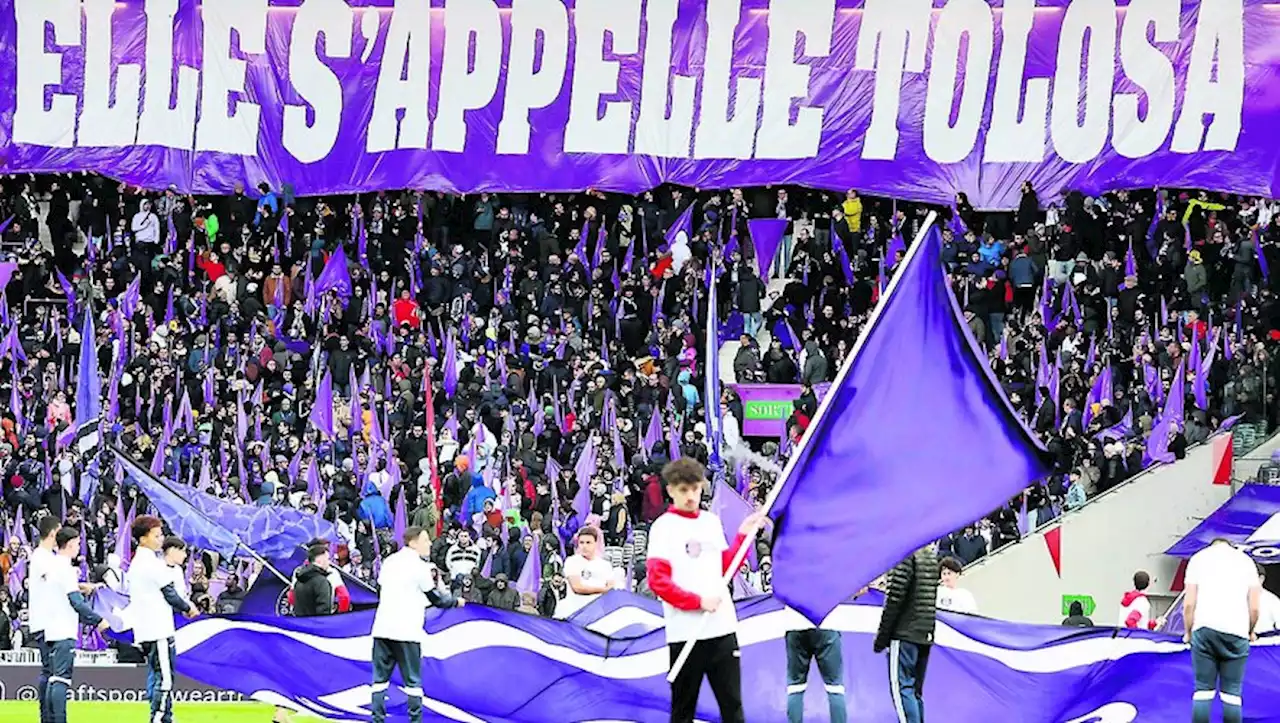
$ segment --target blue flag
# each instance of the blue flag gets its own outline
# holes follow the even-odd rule
[[[917,548],[989,513],[1050,469],[1046,452],[1009,406],[949,292],[941,262],[941,236],[932,228],[909,249],[904,262],[807,432],[807,438],[772,510],[779,524],[774,553],[774,594],[818,624],[831,610]]]
[[[265,558],[271,559],[291,557],[299,547],[314,539],[336,540],[337,532],[333,525],[318,515],[287,508],[251,505],[237,505],[190,487],[171,486],[138,465],[125,454],[114,448],[112,452],[121,464],[126,484],[136,486],[159,512],[160,517],[181,537],[194,546],[217,551],[222,557],[233,558],[245,548]]]

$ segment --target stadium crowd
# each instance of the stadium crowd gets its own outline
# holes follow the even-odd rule
[[[452,195],[419,191],[305,199],[265,185],[222,198],[150,192],[87,175],[0,180],[1,260],[16,262],[0,314],[0,395],[12,401],[0,422],[6,544],[0,556],[0,609],[19,627],[26,599],[23,564],[37,519],[50,513],[84,527],[88,575],[111,584],[130,554],[118,528],[147,507],[104,452],[97,464],[60,440],[74,420],[82,315],[93,313],[103,396],[101,431],[165,478],[251,505],[287,505],[325,515],[338,526],[333,565],[356,579],[373,580],[379,559],[395,550],[392,529],[419,524],[433,533],[432,560],[467,601],[564,617],[585,562],[564,562],[584,535],[619,572],[602,586],[629,585],[644,593],[643,535],[665,506],[658,470],[675,455],[709,460],[705,405],[723,418],[726,478],[749,502],[761,502],[818,408],[820,384],[833,379],[928,210],[922,205],[790,187],[703,191],[664,187],[635,197],[612,193]],[[1276,423],[1275,360],[1280,314],[1269,266],[1280,258],[1268,203],[1219,193],[1122,192],[1042,206],[1028,184],[1017,212],[980,213],[963,199],[941,211],[949,276],[969,327],[1013,405],[1051,450],[1057,473],[943,543],[943,551],[968,563],[1139,472],[1151,459],[1148,438],[1175,373],[1187,373],[1185,422],[1176,419],[1156,457],[1181,455],[1225,423],[1264,430]],[[781,439],[743,437],[743,402],[727,382],[720,400],[704,400],[707,265],[714,260],[719,333],[734,351],[724,375],[740,382],[804,385]],[[189,594],[203,610],[232,610],[245,593],[244,570],[193,554]],[[757,272],[746,220],[765,216],[790,220],[776,259]],[[332,379],[332,438],[311,422],[321,379]],[[768,543],[762,541],[741,590],[769,591]],[[339,248],[350,262],[339,284],[324,270]],[[692,204],[692,233],[665,236]],[[1204,369],[1204,392],[1197,393],[1192,365]],[[0,649],[14,640],[0,623]]]

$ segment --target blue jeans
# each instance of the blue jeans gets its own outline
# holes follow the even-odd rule
[[[43,632],[32,632],[32,641],[40,655],[41,663],[37,687],[37,695],[39,703],[40,723],[50,723],[50,713],[46,693],[51,672],[51,655],[46,645]]]
[[[804,698],[809,672],[810,660],[815,658],[828,696],[830,723],[846,723],[847,716],[842,655],[842,639],[839,632],[817,629],[787,632],[786,637],[787,663],[787,714],[789,723],[802,723],[804,718]]]
[[[924,723],[923,688],[931,646],[902,641],[894,640],[890,642],[889,655],[889,668],[891,691],[899,719],[905,723]]]
[[[744,333],[755,338],[764,324],[763,315],[760,311],[753,313],[743,313],[744,325]]]
[[[63,639],[46,644],[46,658],[49,665],[50,673],[44,695],[48,711],[48,723],[67,723],[67,702],[68,690],[71,686],[75,653],[75,639]]]
[[[157,677],[154,670],[148,666],[147,673],[146,694],[147,700],[151,700],[155,695],[157,684]]]
[[[1222,702],[1223,723],[1239,723],[1243,720],[1241,695],[1245,666],[1249,654],[1250,644],[1248,639],[1207,628],[1201,628],[1193,631],[1191,638],[1192,661],[1195,680],[1195,692],[1193,696],[1193,723],[1209,723],[1212,703],[1216,690]]]

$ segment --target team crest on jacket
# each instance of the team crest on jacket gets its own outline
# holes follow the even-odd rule
[[[686,542],[685,549],[688,556],[692,558],[698,558],[700,555],[702,550],[700,542],[696,540],[691,540]]]

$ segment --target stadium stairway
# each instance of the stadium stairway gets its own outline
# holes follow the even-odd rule
[[[1121,595],[1132,588],[1133,572],[1146,569],[1153,579],[1148,592],[1155,614],[1161,614],[1177,596],[1179,559],[1162,554],[1232,495],[1237,483],[1214,484],[1224,454],[1230,454],[1230,433],[1221,433],[1188,450],[1185,460],[1152,467],[1128,481],[1096,497],[1080,509],[1065,514],[1014,543],[993,552],[966,568],[960,584],[975,595],[981,615],[1012,621],[1052,624],[1060,623],[1071,600],[1079,598],[1096,625],[1116,625]],[[1244,480],[1254,475],[1259,464],[1280,448],[1280,434],[1274,435],[1248,454],[1236,458],[1230,480]]]
[[[725,342],[720,349],[720,378],[722,383],[727,384],[737,383],[733,367],[733,361],[741,345],[740,340],[732,339]],[[781,294],[791,279],[775,279],[770,280],[766,297],[762,303],[763,310],[767,312],[771,308],[773,301],[771,297],[775,292]],[[763,328],[756,336],[762,353],[768,350],[772,342],[772,332],[767,328]]]

